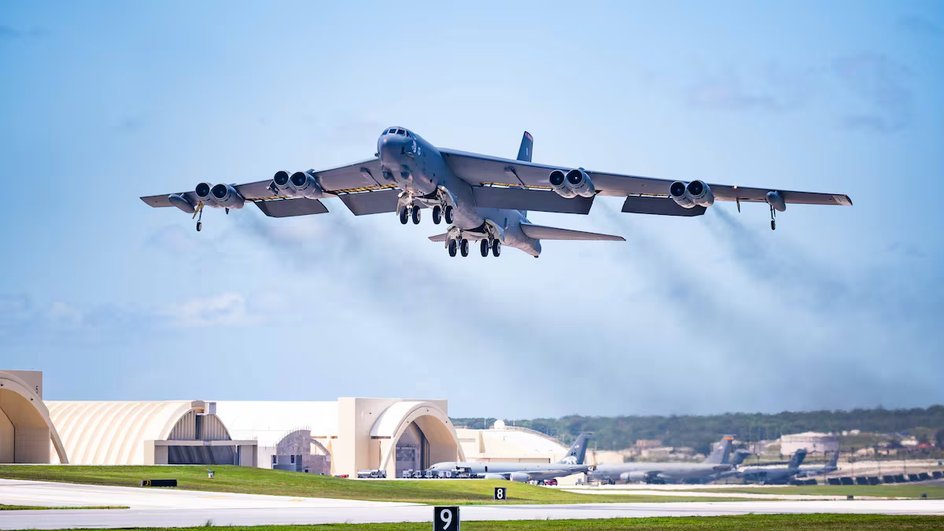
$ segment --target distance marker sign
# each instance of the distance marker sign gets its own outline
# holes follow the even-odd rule
[[[507,487],[495,487],[494,492],[494,499],[498,501],[502,501],[506,500],[507,496]]]
[[[434,507],[433,531],[460,531],[459,506],[452,506],[450,507]]]

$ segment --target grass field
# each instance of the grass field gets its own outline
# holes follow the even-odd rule
[[[797,495],[832,496],[844,496],[849,495],[858,496],[916,498],[921,498],[922,494],[927,494],[927,499],[944,499],[944,485],[893,484],[868,486],[864,485],[846,486],[818,485],[812,486],[780,486],[768,487],[760,486],[740,488],[708,489],[699,489],[700,492],[738,493]]]
[[[487,530],[569,530],[573,529],[608,530],[627,530],[640,531],[669,529],[708,530],[762,529],[769,530],[890,530],[905,529],[910,530],[941,529],[944,524],[944,518],[929,516],[841,515],[817,514],[813,515],[757,515],[702,517],[674,517],[585,520],[543,520],[496,522],[481,522],[463,521],[461,525],[464,531]],[[240,529],[254,531],[337,531],[341,530],[354,531],[429,531],[431,523],[397,523],[393,524],[376,524],[300,526],[218,527],[176,528],[168,531],[205,531],[209,529],[228,531]],[[158,528],[145,528],[149,531],[166,531]]]
[[[354,480],[274,470],[231,466],[214,466],[215,479],[208,479],[205,466],[94,466],[0,465],[0,478],[36,480],[137,487],[142,479],[177,479],[179,489],[326,498],[409,502],[427,504],[474,504],[493,503],[494,486],[508,487],[507,503],[547,504],[552,503],[660,502],[704,501],[703,499],[678,496],[640,495],[607,495],[571,493],[555,489],[497,480]],[[711,501],[743,501],[743,498],[715,498]]]

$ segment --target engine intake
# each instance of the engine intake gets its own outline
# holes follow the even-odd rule
[[[583,168],[577,168],[569,171],[566,175],[566,184],[574,193],[583,197],[591,197],[595,195],[595,188],[589,176]]]
[[[244,206],[245,200],[232,185],[217,184],[211,188],[211,193],[216,204],[220,207],[236,209],[242,208]]]
[[[549,182],[553,191],[562,197],[567,198],[574,198],[577,194],[574,190],[569,187],[567,183],[567,178],[565,174],[562,170],[553,170],[549,176]]]
[[[212,185],[206,182],[202,182],[197,184],[194,190],[198,198],[202,201],[212,201],[211,196],[211,191]]]
[[[297,196],[304,197],[312,199],[316,199],[324,197],[324,191],[313,172],[303,172],[299,171],[292,174],[290,178],[290,186],[293,193]]]
[[[686,183],[679,181],[674,181],[670,187],[670,197],[680,206],[687,209],[696,206],[695,203],[687,193],[687,187]]]
[[[706,207],[711,206],[714,202],[714,196],[708,185],[704,182],[700,180],[694,180],[687,185],[686,190],[687,194],[696,205]]]
[[[670,185],[669,194],[672,199],[680,206],[687,209],[693,208],[697,206],[707,207],[712,205],[715,199],[713,193],[705,182],[700,180],[695,180],[688,183],[680,181],[675,181]]]

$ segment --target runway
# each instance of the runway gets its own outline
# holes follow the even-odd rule
[[[305,524],[393,522],[429,522],[432,518],[432,507],[417,504],[271,496],[194,491],[98,486],[28,481],[0,480],[0,503],[45,506],[122,505],[131,509],[95,509],[28,511],[0,511],[0,529],[23,529],[103,528],[203,526],[208,522],[217,525]],[[707,516],[758,513],[835,513],[944,515],[944,500],[860,500],[768,501],[690,502],[550,505],[482,505],[461,507],[461,519],[466,520],[595,519],[600,518],[670,516]]]

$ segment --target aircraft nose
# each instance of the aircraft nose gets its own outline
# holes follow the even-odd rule
[[[380,138],[378,149],[378,152],[382,160],[389,161],[394,161],[399,160],[404,153],[404,148],[406,145],[406,137],[395,135],[385,135]]]

